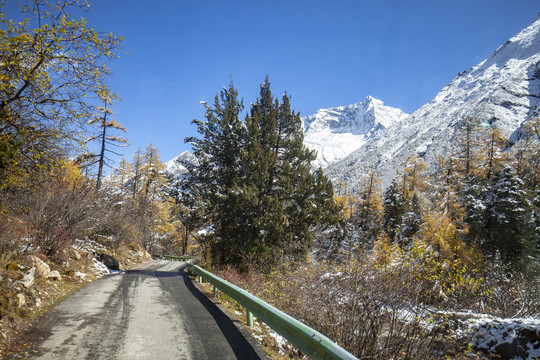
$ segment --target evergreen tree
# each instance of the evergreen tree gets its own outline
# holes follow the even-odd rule
[[[339,221],[335,224],[327,231],[316,233],[316,252],[318,258],[333,261],[344,261],[352,259],[353,254],[359,243],[359,233],[356,224],[353,220],[356,216],[355,213],[357,210],[358,198],[347,193],[344,184],[341,183],[340,195],[336,195],[334,198],[337,205],[340,209]]]
[[[486,219],[488,203],[488,198],[490,193],[489,182],[480,176],[474,176],[470,175],[465,181],[460,201],[465,210],[465,215],[464,220],[468,227],[467,242],[472,245],[480,245],[484,240],[486,233]]]
[[[328,221],[331,213],[338,213],[333,198],[333,187],[320,169],[312,173],[311,163],[315,158],[315,154],[304,146],[301,120],[299,114],[291,110],[289,97],[285,94],[280,102],[272,97],[268,77],[261,87],[259,99],[252,106],[246,121],[249,140],[243,157],[246,171],[242,201],[248,205],[246,224],[250,224],[243,230],[249,230],[249,237],[257,240],[253,250],[261,257],[273,262],[280,261],[285,258],[294,259],[302,258],[311,247],[313,240],[313,227],[321,220]]]
[[[535,254],[535,243],[533,214],[531,204],[524,189],[523,182],[516,174],[515,170],[509,166],[505,166],[501,172],[494,175],[491,199],[489,203],[487,219],[487,236],[485,246],[486,253],[492,256],[499,252],[503,261],[516,269],[525,270],[530,256]]]
[[[401,242],[408,242],[416,233],[419,229],[422,221],[422,207],[420,195],[425,196],[429,187],[428,178],[426,174],[427,165],[418,155],[412,155],[405,161],[402,176],[402,191],[405,203],[405,214],[403,215],[401,227]]]
[[[403,188],[399,183],[398,179],[394,178],[392,182],[384,193],[384,200],[383,204],[384,208],[383,225],[384,229],[392,241],[396,241],[401,239],[401,227],[404,215],[406,214],[406,204],[403,192]]]
[[[402,232],[403,240],[409,241],[418,231],[422,222],[422,210],[419,198],[415,191],[412,196],[407,205],[407,213],[403,216],[402,225]]]
[[[196,125],[201,138],[192,137],[185,140],[193,145],[196,164],[188,164],[189,175],[185,187],[192,190],[195,196],[201,200],[197,202],[199,211],[204,211],[204,216],[214,223],[214,236],[210,238],[210,244],[204,244],[209,248],[212,242],[219,242],[220,246],[234,243],[234,233],[238,220],[234,216],[237,212],[233,207],[236,202],[232,200],[238,192],[241,167],[240,157],[245,145],[245,127],[240,118],[243,107],[242,101],[238,99],[238,94],[231,80],[228,88],[224,88],[215,98],[213,106],[203,103],[206,109],[205,121],[195,120],[191,121]],[[215,252],[222,254],[227,253],[227,250]]]
[[[242,106],[232,85],[221,93],[221,103],[217,98],[213,108],[207,106],[206,121],[195,121],[202,139],[187,139],[193,144],[198,164],[190,169],[192,175],[191,182],[196,185],[207,209],[212,209],[211,217],[214,227],[213,258],[219,263],[227,263],[242,267],[251,265],[270,266],[275,265],[286,259],[302,259],[312,245],[314,226],[327,223],[338,210],[333,199],[332,185],[320,169],[312,173],[311,162],[316,156],[304,147],[300,115],[291,110],[289,97],[285,94],[280,102],[272,96],[268,77],[261,87],[260,96],[250,109],[245,122],[240,121],[239,116]]]

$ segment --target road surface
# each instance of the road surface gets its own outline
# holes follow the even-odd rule
[[[185,263],[163,260],[154,260],[134,270],[108,275],[84,287],[57,306],[44,316],[32,331],[32,338],[39,340],[33,348],[35,359],[212,359],[258,359],[265,356],[245,330],[238,326],[211,301],[197,290],[183,270]]]

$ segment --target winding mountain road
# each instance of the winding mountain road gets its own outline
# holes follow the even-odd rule
[[[108,275],[86,286],[65,300],[43,317],[32,331],[32,337],[39,339],[34,347],[35,359],[227,359],[257,359],[265,357],[247,331],[233,321],[195,287],[183,269],[185,264],[181,262],[153,260],[133,270]]]

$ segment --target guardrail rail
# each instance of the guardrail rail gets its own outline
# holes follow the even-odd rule
[[[188,263],[188,268],[197,275],[199,283],[203,279],[224,293],[233,299],[246,309],[247,319],[248,326],[253,326],[253,315],[265,323],[312,359],[333,359],[358,360],[355,356],[349,353],[327,337],[251,294],[244,290],[222,279],[198,266]]]
[[[194,257],[189,255],[178,256],[172,255],[164,255],[152,254],[153,259],[154,258],[158,258],[171,260],[184,261],[189,262],[194,259]]]

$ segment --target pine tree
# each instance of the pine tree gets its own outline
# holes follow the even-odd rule
[[[407,213],[403,216],[402,225],[402,232],[403,240],[409,241],[418,231],[422,223],[422,206],[421,208],[419,197],[415,191],[412,196],[407,205]]]
[[[230,199],[238,189],[238,177],[241,171],[240,155],[245,145],[245,128],[240,118],[243,107],[242,101],[238,99],[238,94],[231,80],[228,88],[224,88],[215,98],[213,107],[203,103],[206,109],[205,121],[195,120],[191,122],[197,125],[197,130],[202,138],[191,137],[184,140],[192,144],[197,163],[188,167],[190,174],[186,187],[194,189],[204,204],[205,216],[213,220],[215,227],[215,236],[220,239],[221,243],[231,243],[233,234],[231,227],[235,225],[237,221],[234,217],[234,212],[231,206],[235,203]]]
[[[401,239],[401,229],[403,218],[406,213],[406,202],[404,198],[403,189],[399,182],[398,178],[394,178],[392,182],[384,193],[384,200],[383,204],[384,208],[383,225],[384,229],[392,241],[397,241]]]
[[[490,193],[489,182],[481,176],[470,176],[466,180],[464,184],[460,201],[465,211],[464,221],[468,227],[468,234],[466,237],[468,244],[478,246],[484,241],[486,234],[486,220],[489,197]]]
[[[338,213],[333,198],[333,187],[320,169],[312,173],[311,163],[315,158],[315,154],[304,146],[301,120],[299,114],[291,110],[289,97],[285,94],[280,102],[272,97],[268,77],[264,83],[261,87],[260,98],[252,105],[250,113],[246,120],[249,141],[244,154],[244,162],[247,173],[243,195],[250,210],[251,218],[247,221],[251,228],[251,237],[257,240],[257,250],[262,256],[274,261],[281,261],[286,258],[295,259],[303,258],[313,243],[313,233],[311,228],[321,220],[328,221],[332,213]]]
[[[206,121],[195,121],[202,139],[187,139],[193,144],[198,164],[190,169],[191,181],[204,201],[214,225],[214,240],[211,244],[214,260],[222,264],[227,263],[241,267],[250,265],[271,266],[289,259],[302,259],[312,245],[314,226],[328,222],[337,209],[333,197],[332,185],[320,170],[312,172],[311,162],[316,156],[304,147],[300,115],[291,110],[289,97],[285,94],[280,102],[272,96],[268,79],[261,85],[260,96],[252,105],[244,123],[239,120],[239,113],[243,108],[232,85],[221,93],[221,99],[217,98],[213,108],[207,106]]]
[[[485,246],[487,254],[493,256],[499,252],[503,261],[510,264],[514,269],[525,270],[530,257],[536,255],[535,247],[534,224],[532,208],[531,204],[524,189],[523,182],[517,175],[514,169],[506,165],[501,172],[495,174],[491,194],[491,199],[489,203],[487,219],[487,236]]]

